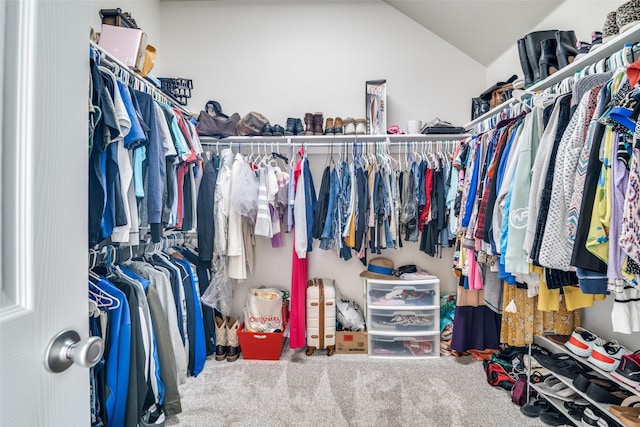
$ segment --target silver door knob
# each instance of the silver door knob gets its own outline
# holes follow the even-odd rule
[[[45,366],[48,371],[55,373],[61,372],[69,368],[73,364],[89,368],[94,366],[101,359],[104,349],[103,339],[99,337],[89,337],[88,339],[82,340],[77,332],[73,330],[65,330],[56,335],[50,342],[45,355]]]

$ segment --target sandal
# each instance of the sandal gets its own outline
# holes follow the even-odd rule
[[[548,401],[543,399],[539,399],[534,401],[529,404],[526,404],[520,408],[521,413],[526,416],[532,418],[539,417],[542,412],[547,411],[551,407]]]
[[[630,396],[622,401],[621,405],[610,405],[609,411],[615,416],[619,418],[622,413],[627,413],[636,415],[640,416],[640,396]]]

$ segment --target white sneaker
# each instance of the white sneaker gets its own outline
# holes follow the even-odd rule
[[[581,327],[576,327],[569,340],[564,345],[573,353],[584,358],[590,356],[592,351],[596,344],[604,345],[605,341],[593,334],[589,331]]]
[[[630,351],[617,343],[617,341],[609,341],[601,345],[596,343],[590,356],[586,360],[601,369],[608,372],[614,371],[620,363],[622,355],[631,353]]]

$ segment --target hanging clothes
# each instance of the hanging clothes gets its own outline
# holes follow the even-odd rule
[[[299,153],[301,157],[296,164],[294,171],[295,198],[294,213],[294,244],[293,251],[290,308],[290,345],[291,349],[302,348],[306,345],[306,320],[305,316],[306,298],[306,289],[308,277],[308,262],[307,253],[312,249],[311,244],[313,236],[312,226],[316,207],[316,195],[307,160],[302,149]]]

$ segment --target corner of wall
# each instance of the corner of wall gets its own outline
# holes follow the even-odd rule
[[[522,36],[532,31],[552,29],[565,30],[574,30],[578,39],[590,42],[592,31],[601,30],[607,13],[619,7],[622,2],[618,0],[566,0],[537,25],[533,28],[523,29]],[[521,79],[523,75],[516,44],[518,40],[513,40],[513,45],[499,57],[487,67],[486,80],[487,88],[499,81],[503,81],[513,74],[517,74]]]

